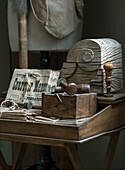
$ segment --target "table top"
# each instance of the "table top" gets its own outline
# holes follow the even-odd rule
[[[53,141],[65,142],[72,143],[81,143],[90,139],[98,137],[107,133],[109,133],[114,132],[114,131],[123,129],[125,126],[125,116],[124,109],[125,101],[123,100],[119,102],[114,103],[116,104],[110,105],[106,105],[94,115],[88,118],[83,119],[80,123],[72,124],[68,124],[64,123],[64,124],[48,122],[41,122],[12,120],[6,119],[0,119],[0,139],[12,140],[17,141],[19,140],[32,142],[34,140],[39,139],[47,140],[49,139]]]
[[[98,96],[97,99],[98,99],[98,103],[109,104],[114,104],[121,101],[125,100],[125,93],[113,93],[113,96],[111,97]]]

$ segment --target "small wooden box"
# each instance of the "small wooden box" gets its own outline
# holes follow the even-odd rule
[[[97,103],[97,94],[95,93],[87,93],[85,94],[81,94],[69,95],[59,94],[58,93],[59,99],[56,94],[43,94],[42,100],[43,112],[44,113],[51,117],[62,118],[62,119],[66,119],[73,118],[71,119],[83,118],[91,116],[96,113]],[[59,97],[60,98],[62,102],[60,102]]]

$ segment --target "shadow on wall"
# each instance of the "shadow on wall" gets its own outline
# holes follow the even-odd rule
[[[0,0],[0,92],[5,91],[8,89],[10,78],[10,63],[9,46],[8,36],[7,23],[7,1],[3,0]],[[6,142],[0,141],[0,149],[3,153],[8,163],[11,164],[11,142]]]
[[[0,84],[0,92],[2,91],[6,91],[8,89],[10,78],[10,62],[9,45],[8,35],[7,22],[7,1],[3,1],[5,0],[1,1],[0,2],[0,41],[1,39],[0,44],[0,81],[1,79]]]
[[[83,31],[83,36],[84,40],[86,38],[112,38],[116,40],[120,43],[122,44],[123,56],[123,74],[125,71],[125,48],[125,1],[123,0],[104,0],[102,1],[98,0],[92,1],[94,0],[84,0],[84,12]],[[125,87],[125,80],[124,82],[124,89]]]
[[[124,68],[125,62],[125,1],[123,0],[102,0],[104,1],[98,0],[84,0],[84,10],[83,31],[83,39],[92,38],[112,38],[116,40],[120,43],[122,44],[123,58],[123,74],[125,71],[125,66]],[[81,159],[86,170],[100,170],[102,167],[103,162],[109,140],[108,137],[101,137],[101,138],[88,142],[83,145],[79,145],[79,151]],[[125,155],[124,149],[125,147],[125,131],[124,129],[121,133],[119,142],[118,143],[114,159],[111,170],[124,170],[125,168],[125,159],[124,161]],[[125,80],[124,82],[124,89],[125,87]]]

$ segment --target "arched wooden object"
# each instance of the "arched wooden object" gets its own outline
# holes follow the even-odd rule
[[[116,41],[112,39],[106,38],[104,39],[88,39],[82,40],[75,44],[70,50],[67,57],[67,61],[63,64],[63,66],[61,70],[61,77],[66,78],[68,82],[68,83],[73,82],[78,84],[82,84],[82,83],[86,84],[90,84],[91,88],[91,92],[104,93],[106,92],[105,76],[105,72],[103,66],[105,63],[110,62],[114,64],[114,67],[112,79],[112,87],[111,91],[117,91],[121,89],[123,85],[122,74],[122,58],[121,45]]]

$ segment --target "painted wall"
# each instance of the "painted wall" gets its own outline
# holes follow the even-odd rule
[[[0,92],[5,91],[8,89],[9,82],[10,78],[10,62],[9,47],[8,38],[7,21],[7,15],[6,11],[7,5],[7,1],[5,0],[0,0],[0,80],[1,78],[0,85]],[[0,141],[0,148],[2,151],[9,165],[10,163],[11,165],[11,142]]]
[[[83,34],[83,38],[111,38],[115,39],[120,43],[122,44],[123,54],[123,69],[125,73],[125,70],[125,28],[125,1],[123,0],[84,0],[84,5],[85,3],[84,10],[84,19]],[[125,80],[124,82],[124,87],[125,85]]]
[[[123,58],[123,73],[125,73],[125,2],[124,0],[84,0],[84,5],[85,3],[84,10],[84,19],[83,24],[84,22],[83,29],[83,38],[111,38],[115,39],[120,43],[122,44]],[[79,145],[79,152],[83,163],[86,170],[99,170],[101,169],[108,144],[109,140],[109,137],[101,137],[101,138],[94,140],[84,144],[85,145]],[[121,132],[121,133],[116,152],[113,162],[112,166],[112,170],[124,170],[125,168],[125,130]],[[125,80],[124,82],[124,88],[125,86]]]
[[[7,15],[6,11],[7,5],[7,1],[5,0],[0,0],[0,76],[1,80],[0,85],[0,92],[3,91],[7,90],[9,81],[10,71],[10,64],[9,47],[8,38],[7,21]]]

